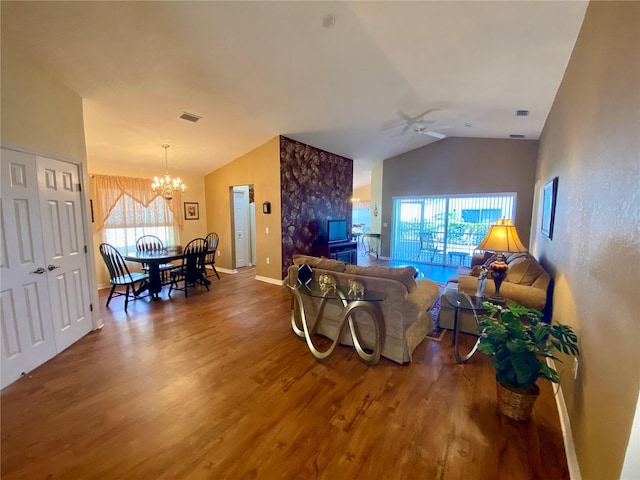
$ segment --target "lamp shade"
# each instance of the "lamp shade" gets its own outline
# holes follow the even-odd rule
[[[528,252],[522,243],[519,238],[516,228],[509,219],[501,219],[491,226],[486,236],[480,244],[476,247],[478,250],[491,251],[505,253]]]

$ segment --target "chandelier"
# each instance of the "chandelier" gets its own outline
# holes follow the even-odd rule
[[[161,146],[165,149],[165,156],[166,172],[163,178],[154,177],[154,181],[152,184],[152,191],[161,195],[167,200],[172,200],[175,194],[178,190],[185,191],[185,186],[179,178],[172,179],[168,172],[168,159],[167,150],[169,147],[168,143]]]

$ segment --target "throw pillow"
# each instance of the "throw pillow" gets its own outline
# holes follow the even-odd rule
[[[491,264],[492,263],[496,261],[498,257],[497,254],[493,254],[487,258],[483,265],[487,268],[489,268]]]
[[[313,277],[312,267],[307,264],[303,264],[298,266],[298,272],[297,277],[299,285],[308,285],[311,281]]]
[[[535,259],[529,255],[528,257],[521,257],[511,261],[507,273],[505,280],[507,282],[517,284],[531,286],[545,271]]]

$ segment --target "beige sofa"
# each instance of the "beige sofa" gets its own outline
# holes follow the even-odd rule
[[[415,279],[416,271],[413,267],[396,268],[378,267],[366,267],[348,264],[340,261],[302,255],[293,255],[294,265],[289,267],[284,288],[290,291],[289,285],[293,286],[297,285],[298,266],[304,264],[312,266],[314,280],[321,274],[329,274],[335,278],[338,286],[344,293],[348,292],[350,279],[356,280],[364,285],[365,290],[380,292],[386,295],[386,300],[379,303],[383,319],[382,331],[382,348],[381,355],[398,363],[410,362],[412,353],[433,327],[433,323],[430,310],[438,298],[439,290],[437,284],[428,279]],[[338,300],[330,300],[326,306],[316,332],[333,340],[338,336],[338,323],[343,308]],[[305,311],[308,318],[314,318],[320,302],[319,298],[302,295]],[[359,334],[366,344],[373,344],[374,332],[369,321],[359,323]],[[352,345],[351,335],[346,327],[339,340],[341,344]]]
[[[515,254],[505,254],[505,261],[509,266],[506,277],[500,288],[500,294],[509,303],[517,304],[543,311],[546,305],[550,280],[550,276],[533,256],[527,253],[517,253]],[[472,260],[472,268],[467,270],[461,269],[449,280],[446,288],[456,288],[457,283],[457,290],[472,296],[476,294],[479,271],[482,265],[489,266],[491,262],[495,260],[495,256],[486,255],[484,256],[474,256]],[[443,295],[441,299],[441,308],[439,316],[439,327],[453,329],[453,308]],[[461,311],[459,315],[460,331],[468,333],[478,334],[477,326],[471,312]],[[495,285],[492,279],[488,278],[486,285],[486,296],[489,297],[495,293]]]

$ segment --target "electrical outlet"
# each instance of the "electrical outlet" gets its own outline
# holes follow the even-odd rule
[[[265,227],[265,233],[268,234],[269,234],[269,227]]]
[[[572,369],[574,380],[577,380],[579,363],[577,358],[574,357],[573,362],[573,367]]]
[[[266,263],[269,264],[270,264],[270,258],[268,257],[266,257]]]
[[[221,252],[219,249],[217,252],[218,256],[222,255],[221,254]]]

